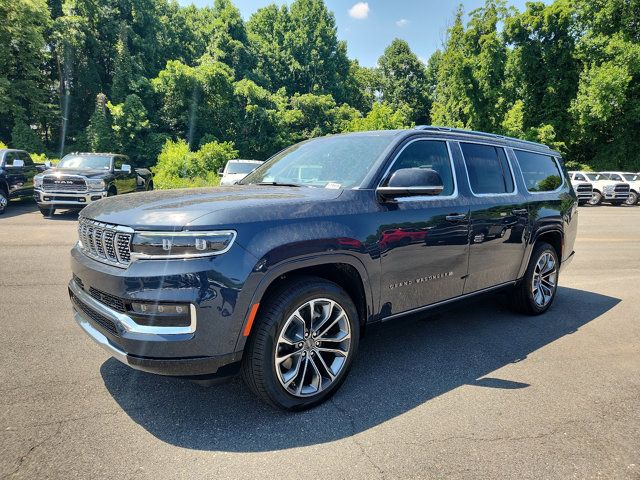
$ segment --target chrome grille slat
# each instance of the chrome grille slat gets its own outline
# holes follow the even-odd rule
[[[88,190],[86,182],[83,177],[75,176],[65,176],[61,178],[49,175],[43,177],[42,189],[46,192],[87,192]],[[73,183],[55,183],[60,181],[69,182]]]
[[[130,264],[131,260],[130,246],[133,233],[133,230],[127,227],[107,224],[81,217],[79,221],[78,229],[78,233],[81,244],[81,251],[87,256],[103,263],[124,268]]]

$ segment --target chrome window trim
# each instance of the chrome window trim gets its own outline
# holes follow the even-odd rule
[[[78,286],[75,280],[70,280],[69,287],[72,292],[79,300],[98,312],[121,326],[125,332],[135,334],[168,335],[177,335],[192,334],[196,331],[197,325],[197,318],[195,305],[190,302],[190,325],[185,327],[166,327],[139,325],[130,317],[107,306],[95,299]],[[84,315],[76,310],[82,317],[86,319]]]
[[[171,232],[151,231],[136,231],[132,237],[132,247],[133,245],[133,239],[136,233],[153,236],[165,236],[169,234],[176,236],[192,236],[195,234],[200,234],[204,235],[211,234],[221,234],[226,235],[231,234],[232,238],[228,246],[222,250],[214,252],[210,252],[199,254],[181,254],[161,256],[144,254],[132,251],[130,251],[131,261],[138,260],[155,260],[178,259],[186,259],[210,257],[220,255],[228,252],[232,247],[237,237],[237,232],[234,230],[227,230],[203,231],[194,230],[190,231]]]
[[[472,195],[477,198],[496,197],[513,196],[518,195],[519,189],[508,153],[506,147],[486,142],[479,142],[457,141],[458,145],[460,149],[460,153],[462,157],[469,189]],[[474,144],[493,147],[497,149],[499,148],[503,150],[511,175],[514,188],[513,192],[499,193],[475,193],[471,185],[466,159],[461,145],[462,143],[469,144]]]
[[[452,195],[442,196],[438,195],[434,196],[428,196],[424,195],[420,196],[404,197],[399,197],[395,199],[398,202],[421,201],[449,200],[458,198],[459,193],[457,177],[450,144],[450,141],[441,138],[427,137],[418,137],[407,142],[395,156],[376,187],[375,192],[380,188],[385,188],[381,186],[387,179],[390,172],[400,156],[408,146],[415,142],[424,141],[433,141],[445,143],[449,158],[449,162],[451,169],[454,188]]]
[[[528,193],[534,195],[540,195],[553,193],[557,193],[563,190],[566,183],[565,176],[562,169],[557,156],[552,154],[549,155],[535,151],[517,148],[519,149],[513,148],[515,158],[518,163],[519,168],[523,182]],[[547,156],[551,158],[554,162],[557,168],[561,178],[562,182],[560,186],[556,189],[552,191],[545,191],[541,192],[531,191],[526,187],[526,182],[524,178],[524,174],[517,158],[516,151],[521,151],[523,152],[537,154],[543,156]]]

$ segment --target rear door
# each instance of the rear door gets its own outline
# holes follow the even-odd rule
[[[473,201],[471,208],[469,270],[464,289],[465,294],[496,286],[516,279],[524,257],[526,246],[524,235],[528,225],[527,197],[519,191],[506,149],[496,145],[461,142],[459,146],[461,150]]]
[[[19,152],[18,157],[24,161],[23,174],[24,174],[25,182],[22,195],[25,196],[29,196],[33,195],[34,188],[33,185],[33,180],[35,176],[38,172],[36,167],[33,161],[30,156],[27,152]]]
[[[383,316],[393,315],[439,302],[462,294],[468,259],[469,212],[468,201],[459,195],[457,184],[459,177],[447,141],[420,138],[408,141],[397,155],[385,175],[382,185],[399,168],[431,168],[437,171],[443,180],[444,190],[439,196],[427,196],[400,198],[394,203],[383,203],[379,219],[378,241],[381,257],[381,296]]]

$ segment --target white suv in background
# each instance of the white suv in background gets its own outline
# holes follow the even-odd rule
[[[600,175],[606,176],[609,180],[614,181],[627,182],[630,186],[630,194],[625,204],[629,205],[633,205],[637,204],[640,197],[640,174],[627,172],[600,172]]]
[[[256,160],[251,160],[235,159],[233,160],[229,160],[223,169],[219,173],[221,177],[220,185],[222,186],[233,185],[242,179],[261,165],[264,162]]]
[[[593,196],[593,185],[589,182],[587,176],[580,172],[569,172],[570,176],[571,183],[577,195],[579,205],[583,205],[591,200]]]
[[[596,172],[574,171],[569,173],[572,181],[581,176],[587,179],[593,186],[593,193],[592,198],[587,202],[591,205],[598,205],[604,201],[606,201],[614,205],[621,205],[629,200],[630,192],[630,184],[623,182],[609,180],[608,176]]]

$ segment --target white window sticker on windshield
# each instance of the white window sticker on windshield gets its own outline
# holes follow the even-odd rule
[[[341,184],[332,182],[328,183],[327,183],[325,187],[327,189],[339,189],[341,188]]]

